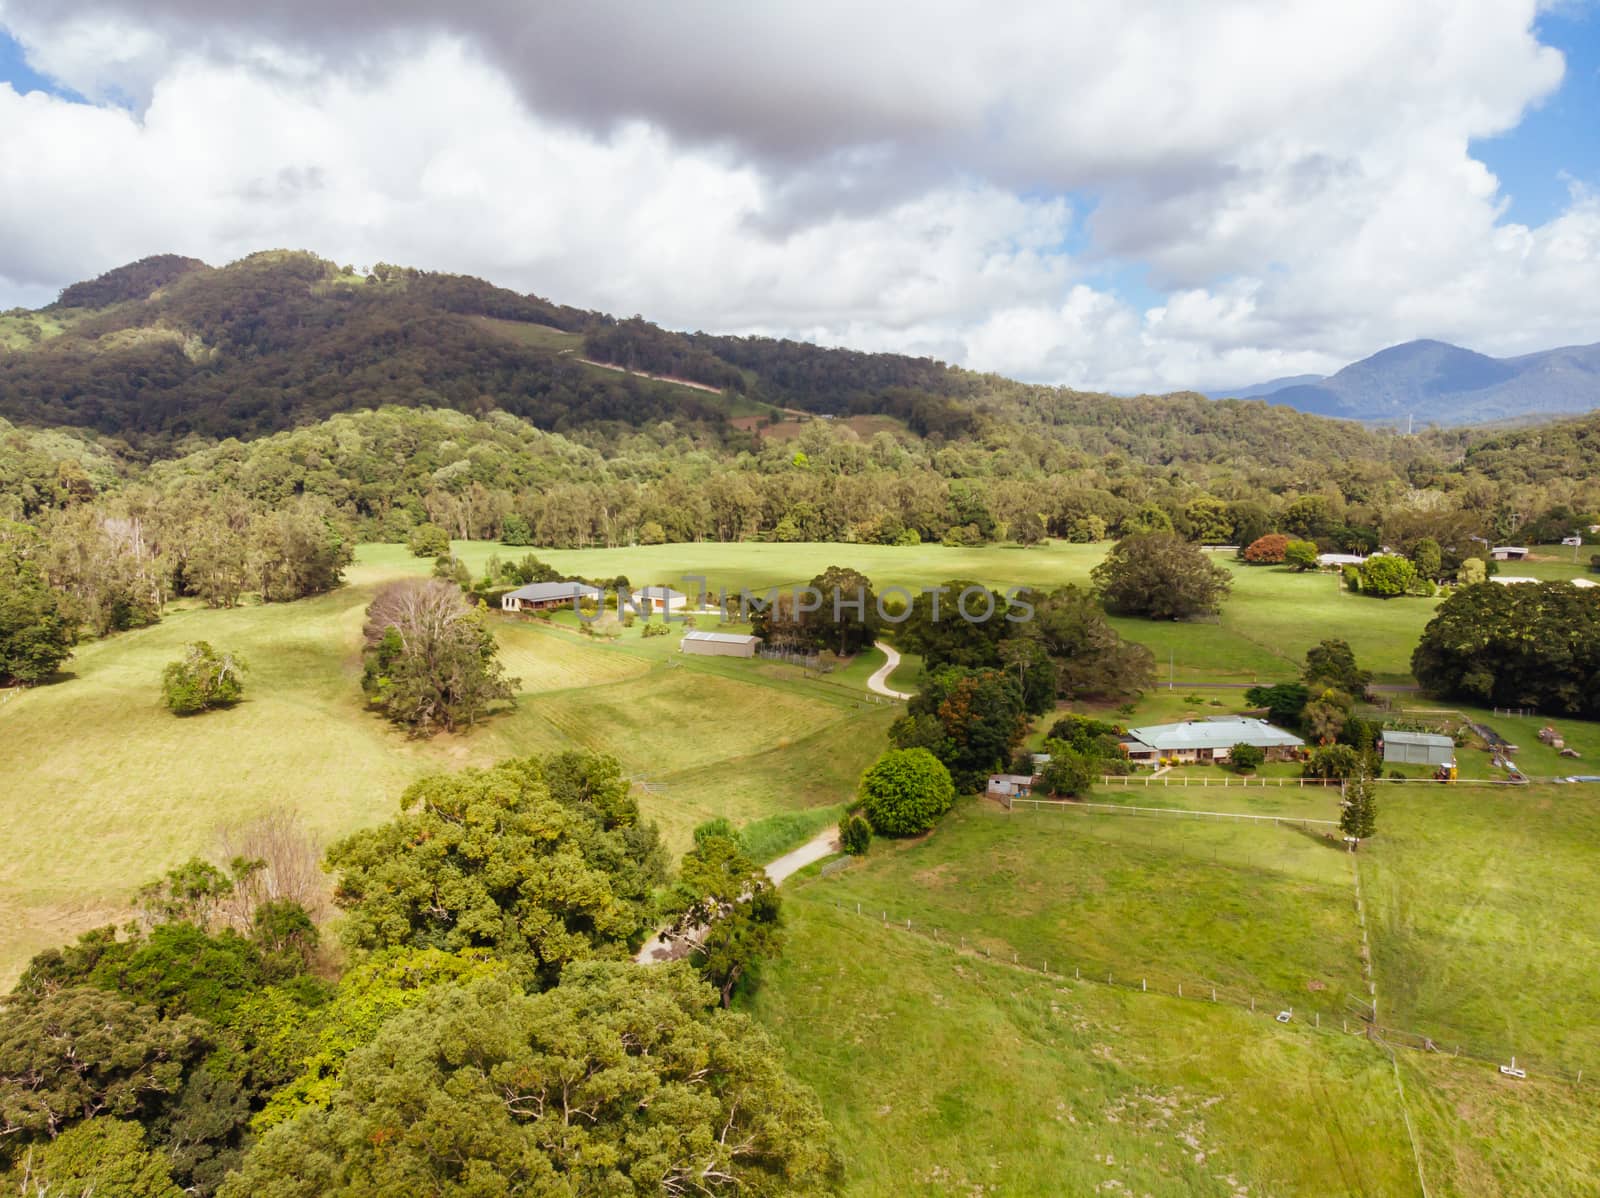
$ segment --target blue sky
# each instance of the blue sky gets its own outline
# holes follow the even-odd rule
[[[1557,215],[1567,202],[1571,180],[1600,188],[1600,11],[1593,4],[1568,6],[1541,16],[1535,25],[1542,41],[1564,52],[1567,70],[1559,92],[1528,114],[1516,129],[1502,136],[1472,141],[1470,152],[1495,172],[1510,200],[1508,218],[1526,224],[1540,224]]]

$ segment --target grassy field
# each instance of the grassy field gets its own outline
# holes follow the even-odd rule
[[[1327,635],[1349,639],[1363,665],[1375,671],[1380,681],[1409,682],[1409,656],[1437,603],[1425,599],[1375,600],[1341,591],[1336,576],[1245,566],[1219,555],[1214,559],[1234,574],[1234,590],[1217,622],[1158,622],[1124,617],[1112,620],[1124,636],[1152,648],[1161,680],[1248,682],[1289,678],[1302,662],[1305,650]],[[997,587],[1022,586],[1047,589],[1068,583],[1084,585],[1108,546],[1056,543],[1030,548],[751,543],[743,544],[701,543],[586,550],[536,550],[538,556],[564,572],[595,578],[625,575],[635,587],[663,582],[697,596],[702,583],[710,594],[800,585],[833,564],[847,564],[866,574],[880,591],[895,585],[912,590],[962,577]],[[479,571],[491,556],[514,557],[526,552],[486,542],[457,542],[454,552]],[[388,569],[410,557],[403,546],[363,546],[362,563]]]
[[[924,939],[833,908],[840,885],[830,878],[800,884],[788,901],[789,936],[784,956],[767,970],[750,1007],[781,1041],[790,1071],[817,1089],[840,1136],[850,1195],[954,1194],[1215,1196],[1356,1194],[1407,1195],[1418,1192],[1388,1062],[1358,1038],[1281,1024],[1240,1009],[1034,976],[950,951]]]
[[[1285,825],[1055,810],[1009,813],[985,800],[962,799],[931,836],[908,842],[878,840],[868,860],[829,879],[829,895],[850,907],[960,937],[1008,961],[1015,952],[1025,960],[1125,979],[1147,977],[1166,989],[1216,987],[1247,998],[1340,1014],[1360,988],[1359,936],[1355,926],[1351,864],[1341,845]],[[1271,792],[1282,814],[1292,792]],[[1317,795],[1319,813],[1332,801]]]
[[[1578,785],[1498,789],[1383,790],[1378,835],[1359,853],[1384,1022],[1483,1051],[1600,1073],[1600,976],[1594,969],[1600,946],[1593,906],[1596,880],[1600,875],[1600,789]]]
[[[129,897],[140,884],[192,855],[212,852],[220,829],[277,806],[295,807],[324,841],[390,816],[406,783],[426,772],[485,764],[514,755],[582,746],[612,753],[646,786],[640,801],[679,851],[696,823],[719,814],[759,826],[757,841],[776,855],[818,830],[796,814],[823,807],[825,823],[883,744],[894,705],[868,701],[863,680],[881,655],[824,678],[768,662],[689,658],[676,653],[677,636],[642,639],[636,626],[617,644],[601,644],[557,625],[493,616],[509,673],[522,679],[517,706],[468,734],[414,742],[365,709],[359,686],[362,611],[381,580],[428,568],[418,559],[363,552],[348,586],[331,595],[287,605],[171,611],[159,625],[80,646],[60,683],[21,693],[0,708],[0,775],[8,779],[0,819],[0,982],[6,985],[31,954],[89,927],[127,918]],[[246,701],[234,709],[180,721],[159,706],[160,670],[198,638],[241,654],[252,666]]]

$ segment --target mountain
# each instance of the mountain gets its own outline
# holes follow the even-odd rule
[[[1281,377],[1267,382],[1226,389],[1212,389],[1204,392],[1208,398],[1217,399],[1230,398],[1239,399],[1260,398],[1290,387],[1318,383],[1322,381],[1325,376],[1314,374]]]
[[[1247,389],[1272,403],[1319,415],[1388,424],[1447,425],[1484,424],[1521,418],[1577,414],[1600,407],[1600,344],[1566,347],[1509,358],[1495,358],[1436,340],[1418,340],[1387,348],[1326,378],[1274,388]]]

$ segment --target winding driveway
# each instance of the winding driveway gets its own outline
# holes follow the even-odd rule
[[[901,663],[901,656],[891,645],[880,641],[876,647],[882,650],[886,657],[885,663],[868,678],[866,685],[870,691],[888,697],[903,700],[909,700],[915,696],[911,694],[897,691],[887,686],[887,679]]]

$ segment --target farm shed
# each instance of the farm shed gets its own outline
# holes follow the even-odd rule
[[[742,657],[747,658],[753,657],[759,642],[759,638],[749,635],[692,630],[685,633],[680,643],[680,652],[700,655]]]
[[[1440,734],[1413,732],[1387,729],[1382,732],[1380,741],[1384,763],[1436,765],[1452,765],[1455,761],[1455,745],[1450,737]]]
[[[1528,557],[1529,550],[1525,547],[1513,546],[1500,546],[1491,548],[1491,556],[1495,561],[1522,560]]]
[[[989,776],[986,791],[988,797],[1009,801],[1012,797],[1029,797],[1035,782],[1035,776],[1000,774]]]
[[[576,601],[588,600],[599,603],[603,597],[603,590],[580,582],[565,581],[530,584],[509,592],[502,597],[501,604],[503,611],[509,612],[550,610],[565,607],[573,607]]]
[[[675,611],[688,607],[689,597],[685,594],[667,586],[647,586],[631,593],[629,599],[634,609],[643,614]]]
[[[1216,719],[1132,728],[1122,744],[1131,761],[1149,763],[1165,759],[1185,763],[1225,762],[1233,745],[1243,743],[1264,749],[1269,760],[1285,759],[1305,743],[1299,738],[1256,718],[1221,717]]]

